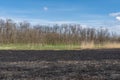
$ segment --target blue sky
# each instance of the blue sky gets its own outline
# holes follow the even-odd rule
[[[0,18],[7,19],[5,18],[10,18],[16,21],[19,21],[26,20],[34,24],[39,24],[37,23],[44,24],[52,24],[56,23],[60,24],[65,23],[75,23],[87,26],[92,26],[97,27],[104,26],[111,29],[111,30],[113,29],[117,31],[120,30],[120,0],[0,0]]]

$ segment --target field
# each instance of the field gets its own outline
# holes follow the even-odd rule
[[[79,50],[75,51],[75,50],[58,51],[50,50],[46,51],[42,50],[41,51],[37,50],[15,50],[1,50],[0,53],[0,80],[120,80],[120,49],[102,49],[104,50],[98,49],[100,50]]]
[[[68,44],[70,45],[66,44],[68,45],[63,44],[51,45],[44,44],[46,45],[38,44],[0,44],[0,50],[76,50],[91,49],[109,49],[116,48],[120,48],[120,43],[114,43],[116,42],[111,43],[107,42],[109,43],[99,44],[94,44],[93,42],[87,43],[84,42],[78,45],[79,44]]]

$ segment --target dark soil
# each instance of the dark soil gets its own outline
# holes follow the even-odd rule
[[[14,50],[5,51],[1,50],[0,53],[0,80],[120,80],[120,49],[114,49],[108,50],[110,49],[105,49],[103,50],[89,50],[73,51],[75,50],[67,51],[28,51],[12,51]]]

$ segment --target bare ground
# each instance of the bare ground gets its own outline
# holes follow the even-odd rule
[[[106,49],[102,50],[92,50],[70,51],[29,51],[9,51],[0,51],[0,80],[120,80],[120,49],[114,49],[108,50],[110,49]]]

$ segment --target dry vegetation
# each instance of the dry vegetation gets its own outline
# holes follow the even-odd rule
[[[79,48],[77,49],[91,48],[120,48],[120,36],[112,32],[110,32],[106,29],[102,29],[86,28],[81,27],[83,26],[77,25],[72,25],[68,24],[58,25],[49,26],[41,25],[31,25],[31,24],[26,22],[16,23],[9,19],[7,20],[0,20],[0,44],[2,45],[6,45],[13,44],[17,46],[18,44],[22,44],[27,45],[29,44],[31,46],[39,45],[39,46],[43,47],[47,45],[53,45],[51,46],[60,45],[75,45],[80,46],[72,49]],[[27,47],[30,48],[29,46]],[[13,47],[12,49],[14,49]],[[38,49],[40,49],[39,47]]]

